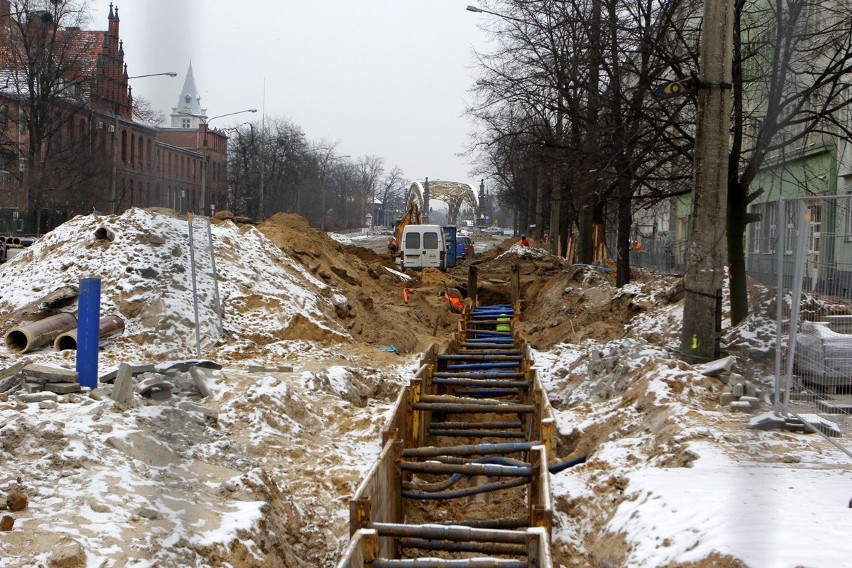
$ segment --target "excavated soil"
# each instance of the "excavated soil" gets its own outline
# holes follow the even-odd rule
[[[277,558],[276,566],[331,565],[346,534],[347,520],[332,511],[360,483],[354,469],[327,460],[321,448],[352,432],[368,432],[373,425],[334,407],[333,378],[321,368],[336,365],[351,367],[349,382],[357,388],[343,398],[360,408],[374,403],[391,404],[399,386],[383,380],[378,370],[391,367],[396,352],[416,355],[437,342],[441,348],[456,328],[460,316],[451,312],[448,303],[437,294],[442,291],[464,298],[472,294],[468,287],[469,270],[475,265],[478,275],[477,296],[480,304],[510,303],[512,274],[517,271],[520,287],[520,336],[542,352],[558,344],[592,339],[604,342],[624,337],[632,319],[652,307],[636,298],[648,296],[616,290],[609,272],[567,265],[557,257],[518,248],[511,238],[446,272],[430,269],[402,274],[389,258],[362,247],[340,244],[296,215],[280,213],[258,224],[223,211],[213,221],[253,225],[303,268],[346,298],[334,303],[336,319],[353,339],[313,326],[290,325],[288,338],[311,340],[330,352],[324,363],[306,363],[305,369],[316,373],[313,393],[280,399],[241,399],[236,393],[251,392],[256,378],[239,374],[225,376],[234,394],[221,402],[230,404],[239,421],[249,420],[255,408],[263,408],[264,418],[276,429],[278,419],[296,422],[306,445],[288,447],[237,440],[248,448],[252,459],[285,465],[300,474],[287,477],[288,489],[295,493],[316,495],[312,507],[296,506],[267,471],[242,477],[235,489],[267,504],[259,545],[265,558]],[[645,420],[634,428],[653,428],[658,449],[649,448],[649,454],[668,461],[669,468],[686,464],[696,456],[677,451],[676,430],[661,426],[667,416],[653,410],[653,401],[643,401],[641,385],[602,383],[597,394],[601,399],[623,394],[623,408],[650,408]],[[619,534],[585,543],[585,554],[564,543],[553,549],[556,564],[571,565],[584,558],[603,566],[620,566],[629,546]],[[588,453],[615,433],[624,437],[621,424],[605,423],[589,428],[576,438],[565,436],[558,441],[557,454],[564,457]],[[212,566],[259,567],[256,551],[245,549],[237,539],[227,552],[216,546],[187,552],[187,562],[198,553]],[[507,518],[515,515],[521,494],[515,495],[496,511],[479,497],[454,504],[475,517],[483,510]],[[607,508],[617,507],[625,483],[615,471],[601,471],[599,488],[614,496]],[[589,514],[588,509],[603,505],[584,499],[561,499],[555,507],[570,514],[575,510],[603,523],[607,513]],[[245,468],[245,457],[223,445],[220,454],[223,478]],[[716,556],[688,566],[740,567],[737,560]],[[657,307],[679,300],[675,279],[671,280],[672,291],[657,301]],[[318,395],[327,403],[317,415],[306,410]],[[410,512],[414,518],[433,506],[421,503]],[[646,337],[651,343],[665,344],[667,337]],[[551,399],[555,407],[569,404],[556,395]],[[244,430],[238,421],[231,425],[233,432]],[[251,351],[231,358],[252,358]],[[650,280],[634,286],[650,286]]]

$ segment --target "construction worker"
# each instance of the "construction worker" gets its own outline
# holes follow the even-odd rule
[[[460,299],[450,295],[443,291],[438,292],[438,297],[443,297],[449,301],[450,305],[451,311],[458,313],[462,313],[464,310],[464,304]]]
[[[501,313],[497,319],[498,323],[495,329],[496,331],[509,332],[511,331],[511,319],[506,313]]]
[[[387,245],[388,251],[391,258],[395,258],[397,254],[398,250],[398,246],[395,237],[388,238]]]
[[[520,244],[525,247],[529,247],[530,246],[529,241],[526,234],[522,234]]]

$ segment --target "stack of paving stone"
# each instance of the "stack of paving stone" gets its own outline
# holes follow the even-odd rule
[[[735,359],[732,355],[721,359],[705,364],[698,369],[703,375],[716,377],[726,385],[719,395],[720,406],[727,407],[734,411],[745,412],[751,412],[759,408],[766,398],[767,394],[764,389],[739,374],[731,372]]]
[[[57,394],[65,394],[81,392],[83,387],[77,382],[78,372],[67,369],[36,364],[27,364],[20,372],[24,381],[25,390],[30,393],[35,393],[45,391]]]

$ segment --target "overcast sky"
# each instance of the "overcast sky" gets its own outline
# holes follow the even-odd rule
[[[375,155],[383,158],[387,170],[397,164],[409,179],[438,179],[468,182],[477,187],[468,158],[459,157],[468,144],[472,123],[463,115],[474,76],[473,48],[486,49],[487,37],[476,25],[487,15],[465,11],[469,0],[239,0],[112,0],[118,8],[126,61],[130,76],[174,70],[177,78],[157,77],[132,79],[133,94],[150,100],[155,108],[169,115],[177,103],[190,60],[202,102],[210,117],[255,107],[259,113],[224,117],[212,122],[211,127],[225,127],[260,118],[263,110],[268,118],[286,118],[302,128],[310,141],[336,143],[338,154],[356,157]],[[91,29],[106,29],[110,0],[89,1]]]

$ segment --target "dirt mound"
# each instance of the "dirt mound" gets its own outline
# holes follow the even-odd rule
[[[293,214],[278,213],[257,225],[258,229],[278,247],[305,267],[309,273],[338,290],[344,297],[335,300],[337,315],[343,325],[358,343],[393,347],[404,353],[423,351],[432,343],[448,336],[456,319],[437,297],[436,290],[452,283],[430,275],[430,271],[412,275],[410,280],[404,280],[395,274],[396,268],[389,259],[365,248],[340,244],[323,232],[310,226],[303,217]],[[402,293],[405,288],[421,289],[410,295],[407,304]]]

